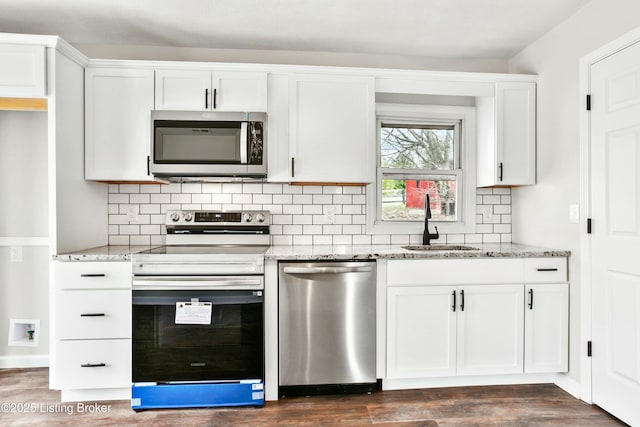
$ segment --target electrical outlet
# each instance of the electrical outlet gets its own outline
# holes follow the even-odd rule
[[[570,204],[569,209],[569,222],[572,223],[579,223],[579,205],[577,204]]]
[[[138,215],[139,213],[139,205],[128,205],[126,210],[127,220],[130,222],[137,222],[139,219]]]
[[[23,261],[22,247],[21,246],[12,246],[10,249],[10,261],[14,263],[18,263]]]
[[[324,208],[324,212],[325,222],[328,224],[334,224],[336,219],[336,210],[335,206],[325,206]]]

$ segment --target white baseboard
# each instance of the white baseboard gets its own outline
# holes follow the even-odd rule
[[[0,356],[0,369],[22,368],[49,367],[49,355],[35,355],[33,356]]]
[[[471,386],[506,385],[527,384],[554,383],[554,374],[513,374],[511,375],[495,375],[473,376],[447,377],[426,378],[414,379],[383,379],[382,390],[397,390],[406,389],[429,388]]]
[[[581,384],[567,374],[557,374],[553,383],[568,393],[577,398],[583,400],[581,394]]]

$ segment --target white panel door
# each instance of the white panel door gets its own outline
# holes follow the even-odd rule
[[[157,70],[155,73],[155,110],[177,110],[194,111],[211,110],[211,89],[212,79],[210,71],[190,70]]]
[[[548,284],[533,284],[525,286],[525,342],[524,346],[525,361],[524,369],[526,373],[555,372],[568,372],[568,366],[568,287],[568,283]]]
[[[387,319],[387,378],[417,378],[456,375],[455,357],[456,315],[454,304],[456,287],[450,286],[413,286],[411,287],[389,287],[387,291],[387,304],[388,308]]]
[[[524,286],[520,284],[501,284],[499,285],[483,285],[459,287],[458,298],[457,366],[457,375],[505,374],[523,373],[523,342]]]
[[[592,375],[592,401],[630,425],[640,425],[640,261],[640,135],[640,44],[635,44],[591,66],[591,92],[592,98],[591,123],[591,204],[593,224],[592,231],[592,340],[593,344]]]
[[[369,183],[375,180],[375,156],[373,156],[376,144],[374,133],[375,121],[374,81],[372,77],[341,76],[323,75],[292,75],[290,82],[290,133],[291,181],[302,182],[342,182]]]

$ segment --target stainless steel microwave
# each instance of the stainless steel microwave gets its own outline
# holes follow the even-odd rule
[[[266,153],[266,113],[203,112],[169,111],[152,111],[151,116],[152,125],[151,152],[149,168],[150,172],[159,177],[240,177],[263,178],[267,176]]]

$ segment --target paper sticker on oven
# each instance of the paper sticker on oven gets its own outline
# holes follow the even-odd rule
[[[201,302],[192,300],[191,302],[176,302],[175,324],[195,324],[210,325],[212,317],[212,302]]]

